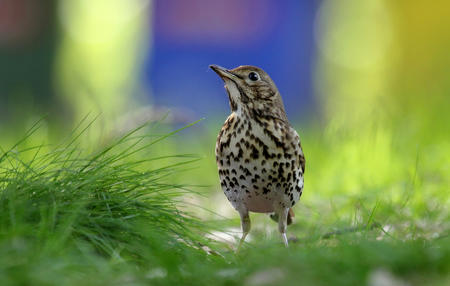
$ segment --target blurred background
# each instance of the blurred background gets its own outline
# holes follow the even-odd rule
[[[338,3],[334,1],[283,1],[255,0],[245,1],[169,0],[165,1],[133,0],[60,1],[0,0],[0,93],[1,131],[26,122],[31,117],[48,115],[54,128],[71,126],[89,112],[101,113],[107,127],[114,127],[120,119],[156,117],[170,108],[174,121],[187,122],[203,117],[210,119],[224,118],[228,111],[228,104],[221,82],[208,68],[209,63],[231,68],[244,64],[259,65],[272,76],[284,98],[288,114],[292,121],[333,120],[333,124],[363,124],[371,118],[412,115],[446,107],[450,68],[450,31],[449,5],[447,1],[428,3],[421,1],[360,1],[348,0]]]
[[[427,189],[416,195],[425,196],[427,190],[441,203],[448,203],[448,198],[436,186],[449,186],[450,58],[450,2],[445,0],[431,1],[410,0],[388,1],[379,0],[311,1],[227,0],[160,0],[78,0],[0,0],[0,144],[13,144],[34,121],[45,116],[45,126],[37,131],[40,138],[56,139],[67,133],[87,114],[100,115],[93,136],[120,133],[149,120],[164,120],[169,126],[182,126],[201,118],[206,119],[179,136],[188,144],[166,144],[170,151],[196,153],[205,157],[197,170],[179,180],[218,187],[213,157],[215,137],[229,111],[227,97],[222,82],[207,66],[213,63],[230,68],[245,64],[256,65],[267,71],[277,84],[286,105],[288,116],[300,133],[307,158],[307,191],[312,190],[307,201],[337,193],[341,194],[378,195],[381,189],[395,200],[401,198],[403,190],[428,182]],[[424,167],[420,177],[418,166]],[[422,198],[421,203],[430,203]]]

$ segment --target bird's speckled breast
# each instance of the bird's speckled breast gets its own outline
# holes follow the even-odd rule
[[[292,207],[300,198],[303,187],[303,176],[302,159],[304,161],[299,138],[296,131],[287,124],[276,119],[260,120],[256,121],[245,114],[235,112],[230,115],[224,124],[218,136],[216,146],[216,157],[222,189],[228,199],[237,210],[243,206],[250,211],[257,212],[272,212],[278,208]]]

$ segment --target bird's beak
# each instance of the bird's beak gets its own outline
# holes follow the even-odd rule
[[[209,67],[219,75],[223,80],[228,79],[232,80],[236,82],[238,79],[238,77],[233,73],[229,70],[223,67],[222,67],[215,65],[210,65]]]

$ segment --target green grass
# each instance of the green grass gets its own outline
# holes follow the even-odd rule
[[[207,130],[201,135],[188,137],[190,129],[164,133],[154,126],[142,126],[121,137],[94,145],[84,143],[84,136],[92,128],[92,122],[84,121],[59,145],[35,144],[40,123],[34,125],[19,143],[0,152],[0,285],[300,285],[381,285],[380,280],[415,285],[444,285],[450,282],[450,241],[448,235],[448,159],[449,147],[445,140],[424,144],[419,148],[413,144],[404,144],[414,135],[398,134],[401,127],[344,135],[335,130],[327,130],[321,134],[307,130],[302,131],[303,146],[307,155],[306,189],[301,203],[296,208],[296,222],[288,231],[293,240],[289,248],[284,248],[276,232],[276,225],[264,215],[251,215],[255,223],[250,238],[238,255],[233,252],[234,242],[219,242],[214,235],[239,225],[237,217],[225,218],[217,214],[217,203],[227,204],[222,195],[217,202],[215,194],[220,194],[212,151],[215,133]],[[176,155],[196,152],[201,156]],[[188,185],[205,185],[209,187],[193,187]],[[186,137],[176,137],[179,131]]]

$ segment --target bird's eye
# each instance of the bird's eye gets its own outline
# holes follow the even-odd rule
[[[248,76],[251,81],[255,81],[259,80],[259,76],[258,73],[254,72],[250,72]]]

